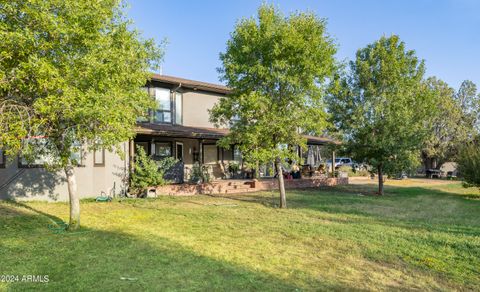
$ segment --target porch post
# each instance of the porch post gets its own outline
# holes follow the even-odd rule
[[[303,151],[301,147],[299,146],[297,146],[299,158],[300,159],[299,164],[299,165],[303,165],[304,163],[302,156],[303,155]],[[308,148],[308,145],[307,146]]]
[[[331,177],[334,178],[335,176],[335,163],[336,155],[335,151],[332,151],[332,158]]]
[[[198,155],[199,160],[199,164],[200,166],[203,165],[203,144],[201,139],[197,140],[199,141],[199,157]]]
[[[150,156],[154,156],[155,154],[155,140],[152,138],[150,146]]]
[[[129,141],[129,171],[132,172],[133,172],[134,166],[134,141],[135,140],[131,139]]]

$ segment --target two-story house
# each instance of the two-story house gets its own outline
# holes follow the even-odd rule
[[[167,157],[174,157],[179,161],[172,175],[173,182],[180,183],[187,180],[190,171],[195,162],[211,167],[214,179],[225,179],[225,168],[229,161],[241,161],[241,154],[232,146],[229,150],[217,146],[217,141],[228,133],[228,129],[216,129],[209,121],[209,111],[218,100],[230,92],[229,88],[220,85],[155,74],[145,88],[157,102],[158,108],[149,112],[148,118],[139,119],[136,130],[137,135],[133,140],[124,142],[120,145],[126,155],[122,158],[116,154],[106,151],[96,151],[80,158],[81,164],[76,170],[79,197],[95,197],[104,194],[118,193],[126,189],[128,183],[127,178],[132,165],[137,147],[143,147],[146,153],[156,159]],[[0,151],[0,199],[11,198],[19,198],[55,200],[68,200],[67,186],[63,172],[51,173],[42,167],[41,157],[33,164],[27,164],[22,158],[17,158],[13,163],[7,164],[4,155]],[[325,158],[320,156],[319,146],[333,142],[326,138],[306,136],[310,149],[302,154],[305,164],[316,165]]]

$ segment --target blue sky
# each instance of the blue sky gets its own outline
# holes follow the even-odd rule
[[[414,49],[419,57],[426,60],[428,76],[435,75],[457,88],[463,80],[468,79],[480,86],[480,0],[336,0],[319,0],[315,1],[299,0],[266,1],[274,4],[287,14],[296,10],[309,10],[328,20],[328,32],[335,38],[339,48],[337,58],[341,60],[349,60],[353,58],[357,49],[363,47],[377,39],[382,35],[398,34],[406,42],[408,49]],[[214,0],[192,1],[176,0],[172,1],[160,0],[129,0],[128,16],[134,21],[135,25],[145,36],[160,41],[165,38],[169,41],[162,68],[164,74],[215,83],[219,83],[216,68],[220,66],[219,53],[224,51],[226,42],[237,20],[243,17],[255,16],[258,7],[264,0]]]

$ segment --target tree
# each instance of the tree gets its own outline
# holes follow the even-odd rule
[[[418,163],[419,151],[428,132],[426,116],[432,105],[430,92],[422,85],[422,81],[425,69],[424,62],[417,58],[414,51],[408,50],[398,36],[394,35],[389,37],[383,37],[364,48],[357,51],[355,61],[350,61],[350,71],[335,78],[331,88],[331,94],[327,100],[329,111],[332,115],[332,121],[344,134],[346,151],[351,154],[354,159],[370,164],[378,174],[379,187],[378,194],[383,195],[383,174],[395,175],[402,171],[409,169]]]
[[[222,79],[233,91],[230,95],[221,98],[211,111],[211,121],[217,125],[230,126],[230,134],[219,142],[223,146],[236,144],[250,164],[270,162],[274,162],[277,171],[280,195],[280,208],[286,208],[286,200],[281,163],[288,158],[297,160],[295,144],[305,147],[306,143],[299,130],[320,132],[326,125],[324,108],[322,101],[324,79],[332,75],[336,68],[334,57],[337,48],[327,33],[325,20],[319,18],[311,13],[296,13],[286,17],[272,6],[262,5],[258,10],[258,19],[250,18],[239,21],[227,44],[226,52],[219,55],[224,67],[219,69]]]
[[[435,77],[430,77],[424,83],[431,92],[434,104],[434,108],[426,114],[430,117],[430,129],[429,134],[423,145],[422,153],[422,157],[425,169],[440,168],[444,162],[448,161],[453,157],[460,142],[465,140],[465,136],[467,131],[458,121],[462,119],[462,111],[458,103],[455,99],[455,92],[447,83]]]
[[[428,112],[430,123],[430,129],[428,138],[425,142],[422,151],[422,156],[424,163],[425,169],[437,168],[438,169],[447,161],[454,160],[460,148],[473,138],[478,132],[475,126],[478,121],[478,116],[480,104],[476,92],[475,85],[469,81],[464,81],[462,85],[457,93],[444,82],[432,76],[425,81],[427,88],[431,91],[434,102],[434,110]]]
[[[458,91],[455,96],[455,98],[461,108],[462,112],[462,119],[458,121],[466,128],[470,129],[475,132],[469,134],[471,139],[475,137],[474,135],[480,131],[480,94],[477,95],[477,89],[475,84],[472,81],[466,80],[462,82],[462,83]]]
[[[480,146],[478,139],[474,141],[468,143],[462,147],[459,153],[457,161],[458,165],[458,170],[459,174],[463,177],[464,181],[464,186],[469,187],[476,187],[480,188]]]
[[[0,146],[11,156],[20,153],[25,156],[34,153],[48,157],[48,169],[55,170],[63,169],[67,179],[70,205],[70,216],[69,229],[74,230],[80,226],[80,205],[76,189],[75,166],[78,162],[73,154],[80,150],[91,150],[100,147],[120,152],[119,143],[133,137],[136,118],[144,114],[147,108],[154,106],[153,102],[141,88],[149,78],[149,70],[156,67],[162,56],[161,51],[152,40],[143,40],[123,14],[123,5],[117,0],[96,1],[92,0],[79,1],[73,0],[13,0],[1,2],[0,7],[0,81],[0,134]],[[89,145],[86,149],[80,145]]]

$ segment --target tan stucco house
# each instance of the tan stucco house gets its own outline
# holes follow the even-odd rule
[[[75,169],[80,198],[95,197],[104,194],[120,193],[127,188],[127,179],[137,147],[143,147],[147,153],[155,159],[171,156],[179,160],[170,178],[177,184],[188,180],[189,172],[195,162],[211,167],[215,180],[224,178],[225,166],[228,162],[234,160],[241,163],[241,154],[232,146],[230,150],[217,147],[216,142],[228,133],[228,129],[217,129],[209,121],[209,111],[220,97],[227,95],[231,91],[226,86],[162,75],[155,74],[145,88],[160,106],[157,110],[151,110],[147,119],[139,120],[136,129],[137,136],[132,140],[122,143],[121,147],[126,155],[125,159],[107,151],[97,151],[82,157],[80,166]],[[16,159],[8,165],[4,156],[0,151],[0,199],[13,198],[19,199],[68,200],[68,192],[63,172],[53,173],[46,171],[40,162],[28,165],[21,159]],[[325,159],[320,154],[319,147],[333,141],[320,137],[306,136],[310,150],[303,154],[305,164],[317,164]],[[273,174],[265,172],[261,174],[267,176]]]

